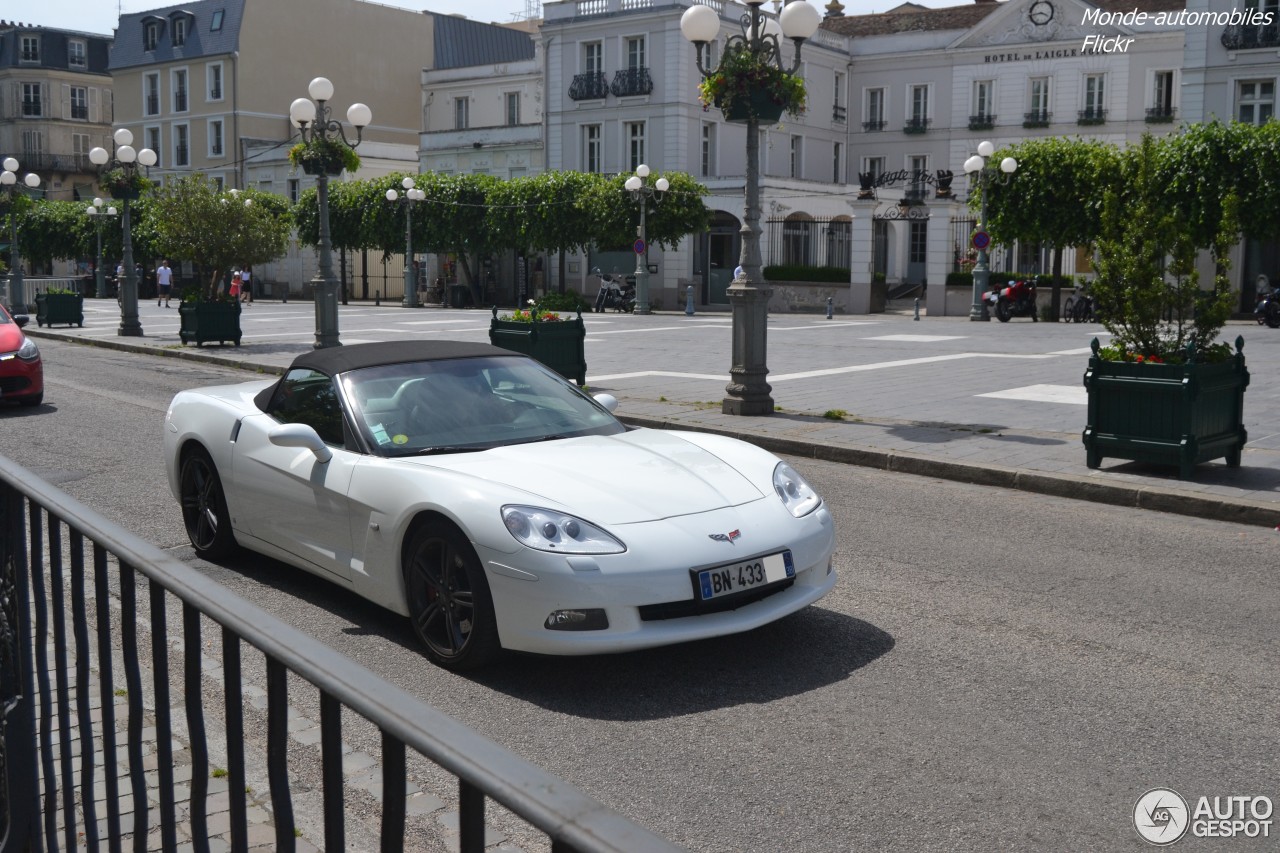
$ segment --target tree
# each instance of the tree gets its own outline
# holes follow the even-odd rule
[[[190,261],[209,272],[208,295],[215,293],[223,272],[237,264],[260,264],[282,257],[287,249],[290,224],[277,197],[256,190],[236,191],[221,191],[202,174],[197,173],[166,185],[155,192],[150,200],[149,221],[154,230],[156,253],[172,259]]]
[[[645,236],[648,243],[665,249],[674,247],[688,234],[704,231],[709,227],[711,214],[702,200],[708,190],[685,173],[670,172],[650,175],[650,183],[665,176],[671,185],[660,201],[650,197],[647,203]],[[639,219],[638,204],[624,187],[628,174],[609,177],[599,176],[586,201],[588,216],[597,223],[594,232],[595,244],[602,246],[629,246],[635,238]]]
[[[21,217],[20,232],[20,247],[23,258],[35,266],[56,260],[81,258],[94,255],[96,248],[96,233],[93,223],[85,213],[86,205],[79,202],[48,200],[37,200],[32,203]]]
[[[1113,358],[1154,358],[1163,361],[1179,361],[1189,343],[1205,356],[1229,354],[1229,348],[1210,349],[1230,314],[1231,293],[1225,254],[1238,235],[1239,198],[1232,192],[1215,204],[1221,216],[1217,235],[1209,247],[1220,263],[1212,287],[1201,289],[1195,262],[1202,223],[1194,214],[1168,203],[1168,188],[1159,172],[1160,145],[1147,134],[1139,145],[1126,150],[1121,161],[1120,181],[1106,193],[1095,262],[1097,276],[1092,288],[1104,326],[1115,336],[1107,354]]]
[[[1108,190],[1114,188],[1119,177],[1120,152],[1114,145],[1094,140],[1046,137],[1027,140],[996,152],[990,159],[994,164],[1011,155],[1018,161],[1018,169],[1007,183],[998,180],[988,182],[988,229],[996,241],[1006,245],[1016,240],[1050,245],[1054,248],[1051,307],[1054,321],[1060,316],[1062,253],[1067,247],[1089,247],[1100,235],[1103,197]],[[980,203],[980,193],[973,200],[975,210]]]

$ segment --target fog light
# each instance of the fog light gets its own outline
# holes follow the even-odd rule
[[[551,613],[544,623],[544,627],[551,630],[577,631],[603,630],[608,628],[608,622],[606,613],[604,609],[586,609],[582,610],[558,610]]]

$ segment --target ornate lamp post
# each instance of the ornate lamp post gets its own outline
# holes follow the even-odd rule
[[[425,192],[415,186],[414,178],[406,176],[401,182],[404,191],[403,195],[393,188],[386,191],[387,200],[394,203],[398,201],[402,203],[405,211],[406,232],[405,291],[401,306],[408,308],[420,307],[417,298],[417,283],[413,266],[411,215],[413,203],[425,199]]]
[[[102,252],[102,229],[104,217],[115,217],[118,209],[114,206],[103,209],[106,202],[97,196],[86,210],[86,214],[95,220],[97,243],[95,270],[96,297],[101,298],[107,297]]]
[[[340,144],[354,149],[361,143],[363,130],[372,120],[371,108],[361,103],[354,103],[347,110],[347,119],[356,129],[356,142],[348,142],[341,121],[331,118],[331,109],[326,103],[332,98],[334,86],[326,77],[316,77],[308,85],[309,98],[295,98],[290,107],[290,120],[298,128],[303,144],[315,148]],[[338,326],[338,281],[333,272],[328,200],[328,180],[332,164],[321,164],[315,168],[318,194],[319,244],[319,268],[314,282],[316,320],[315,349],[340,345]],[[341,165],[332,174],[341,174]]]
[[[4,171],[0,173],[0,187],[10,195],[11,251],[11,268],[9,278],[9,301],[11,310],[16,313],[25,313],[27,309],[22,266],[19,247],[18,213],[16,209],[16,196],[21,191],[17,177],[20,164],[15,158],[9,157],[3,161]],[[30,190],[39,187],[40,179],[35,173],[27,173],[22,180],[21,184]]]
[[[725,414],[746,415],[772,414],[774,407],[766,377],[767,321],[767,301],[772,291],[762,286],[760,236],[759,117],[752,108],[746,115],[746,168],[745,205],[740,262],[744,272],[742,278],[735,277],[727,292],[732,308],[732,365],[722,409]],[[790,75],[800,66],[802,43],[814,34],[821,22],[821,14],[805,0],[793,0],[784,6],[780,18],[782,32],[795,46],[794,60],[789,67],[783,62],[779,36],[766,27],[761,7],[765,0],[747,0],[748,11],[740,20],[742,31],[727,38],[723,55],[727,57],[731,50],[745,50],[755,64],[775,67]],[[717,37],[720,26],[719,13],[708,5],[694,5],[684,12],[681,21],[682,34],[696,47],[698,71],[707,78],[717,71],[704,65],[704,50]]]
[[[121,305],[121,323],[118,329],[119,336],[143,336],[143,331],[138,314],[138,285],[134,265],[131,232],[130,201],[138,197],[138,191],[133,187],[139,166],[150,167],[157,162],[156,152],[148,148],[136,150],[132,147],[133,135],[127,128],[120,128],[113,133],[114,155],[99,146],[89,152],[89,160],[99,167],[101,173],[118,168],[123,172],[127,186],[122,185],[112,189],[112,195],[122,202],[122,231],[124,279],[120,289]]]
[[[649,274],[646,261],[647,257],[646,229],[645,225],[648,200],[652,198],[659,203],[670,185],[666,178],[658,178],[652,186],[646,182],[651,170],[646,164],[640,164],[633,175],[625,183],[625,188],[640,205],[640,223],[637,230],[637,240],[635,247],[637,262],[635,273],[637,283],[635,313],[647,315],[651,313],[649,298]]]
[[[965,172],[976,180],[981,196],[980,217],[973,242],[979,253],[972,273],[973,281],[973,301],[970,314],[971,321],[990,321],[990,315],[982,298],[989,285],[988,249],[990,240],[987,230],[988,221],[987,217],[988,185],[997,181],[1007,182],[1018,167],[1016,159],[1007,156],[999,163],[999,172],[993,167],[988,165],[988,159],[994,152],[994,145],[989,141],[982,141],[978,146],[976,154],[967,159],[964,164]]]

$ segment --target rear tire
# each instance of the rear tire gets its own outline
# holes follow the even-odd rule
[[[1062,322],[1070,322],[1075,320],[1076,301],[1074,296],[1069,296],[1065,301],[1062,308],[1061,316]]]
[[[189,539],[197,554],[204,559],[215,560],[230,556],[237,548],[223,489],[213,461],[204,448],[195,448],[184,458],[180,473],[180,490],[183,519]]]
[[[1011,311],[1008,301],[1003,298],[997,301],[995,312],[998,320],[1003,323],[1007,323],[1011,318]]]
[[[1270,328],[1280,328],[1280,302],[1273,301],[1268,304],[1265,315],[1265,319],[1266,325]]]
[[[403,568],[410,618],[414,631],[423,643],[428,658],[438,666],[457,672],[477,669],[493,661],[501,652],[491,595],[483,569],[470,543],[457,527],[445,520],[433,520],[414,530],[404,551]]]

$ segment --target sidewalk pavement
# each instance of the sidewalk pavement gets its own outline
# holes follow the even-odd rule
[[[627,423],[661,428],[690,429],[731,435],[782,453],[1093,501],[1280,528],[1280,381],[1270,368],[1280,355],[1280,333],[1240,321],[1227,325],[1223,339],[1244,335],[1251,374],[1245,409],[1249,437],[1240,468],[1230,469],[1220,460],[1198,466],[1193,481],[1178,481],[1175,469],[1110,459],[1098,470],[1087,469],[1081,435],[1085,420],[1082,380],[1090,336],[1106,337],[1100,326],[1019,322],[978,324],[961,317],[914,320],[911,312],[863,316],[770,315],[769,377],[777,410],[772,416],[729,416],[720,411],[729,368],[729,315],[702,312],[695,317],[674,313],[645,316],[587,314],[588,389],[611,393],[621,401],[617,413]],[[119,312],[114,300],[86,300],[85,328],[26,329],[33,337],[82,342],[117,349],[277,373],[314,344],[314,304],[259,302],[242,312],[243,346],[183,346],[179,340],[177,310],[142,305],[143,337],[118,336]],[[487,341],[489,312],[353,303],[340,309],[341,340],[347,344],[374,340],[443,338]]]

